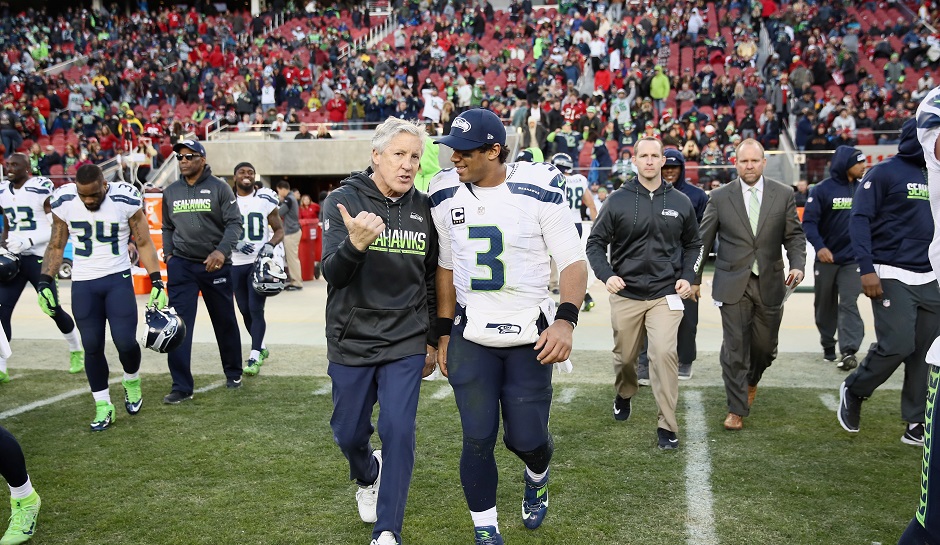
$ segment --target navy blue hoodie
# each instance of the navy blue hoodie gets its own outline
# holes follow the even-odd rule
[[[700,225],[708,201],[708,197],[704,190],[696,186],[688,184],[686,181],[685,160],[683,154],[679,151],[672,148],[665,150],[666,163],[663,167],[667,167],[679,165],[680,169],[679,178],[672,186],[687,196],[692,203],[697,221]]]
[[[849,146],[839,146],[835,152],[830,165],[830,177],[812,188],[804,209],[803,226],[807,239],[817,252],[826,247],[832,254],[834,263],[838,265],[856,263],[849,228],[852,211],[853,197],[860,182],[849,182],[846,171],[858,163],[859,154],[864,157],[861,151]]]
[[[926,166],[921,146],[916,135],[916,121],[912,118],[902,126],[898,154],[873,167],[867,172],[855,194],[850,229],[854,251],[862,274],[874,273],[873,264],[883,264],[915,272],[928,272],[932,270],[928,257],[928,248],[932,239],[934,228],[928,196]]]

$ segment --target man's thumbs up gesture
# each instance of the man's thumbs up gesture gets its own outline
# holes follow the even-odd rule
[[[364,211],[359,212],[355,218],[351,217],[343,204],[337,204],[348,233],[350,241],[357,250],[365,252],[368,248],[385,230],[385,225],[382,218],[373,213]]]

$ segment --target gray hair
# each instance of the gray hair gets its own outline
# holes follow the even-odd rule
[[[393,138],[401,133],[406,133],[418,137],[421,143],[421,149],[423,152],[426,142],[427,134],[424,129],[414,122],[393,117],[390,117],[377,127],[371,141],[372,147],[376,152],[381,153],[385,151],[389,146]]]

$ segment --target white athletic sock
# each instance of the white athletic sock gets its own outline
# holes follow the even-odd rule
[[[258,350],[251,350],[249,358],[250,360],[254,360],[256,361],[260,360],[260,351]]]
[[[537,474],[527,467],[526,466],[525,472],[530,481],[534,483],[542,483],[548,472],[547,468],[545,472]]]
[[[11,493],[11,499],[22,499],[27,497],[33,493],[33,486],[28,476],[26,483],[21,486],[17,487],[9,486]]]
[[[109,393],[109,388],[104,390],[95,392],[91,392],[96,403],[100,401],[106,401],[110,403],[111,401]]]
[[[497,519],[497,509],[495,506],[485,511],[477,512],[470,511],[470,513],[475,527],[486,526],[495,526],[499,533],[499,529]]]
[[[130,374],[125,372],[123,375],[123,379],[124,381],[128,381],[135,380],[139,378],[139,372],[137,372]]]
[[[81,342],[78,329],[76,326],[71,332],[63,334],[69,346],[69,350],[73,352],[82,350]]]
[[[923,424],[913,423],[908,423],[908,430],[912,430],[918,426]]]
[[[261,348],[262,350],[266,349],[266,345],[264,341],[263,340],[261,344]]]
[[[5,358],[0,357],[0,372],[7,372],[7,359]]]

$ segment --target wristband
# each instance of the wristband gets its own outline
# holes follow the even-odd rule
[[[149,275],[151,282],[162,282],[162,277],[160,272],[158,271],[159,272],[154,272]]]
[[[450,336],[451,332],[454,322],[454,318],[437,317],[436,327],[436,331],[439,336]]]
[[[578,324],[579,308],[572,303],[566,302],[559,305],[556,311],[555,320],[565,320],[569,322],[574,326]]]
[[[46,274],[41,274],[39,278],[39,283],[53,284],[55,279],[51,276]]]

